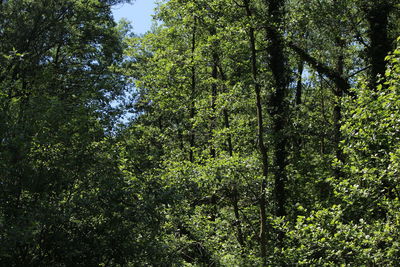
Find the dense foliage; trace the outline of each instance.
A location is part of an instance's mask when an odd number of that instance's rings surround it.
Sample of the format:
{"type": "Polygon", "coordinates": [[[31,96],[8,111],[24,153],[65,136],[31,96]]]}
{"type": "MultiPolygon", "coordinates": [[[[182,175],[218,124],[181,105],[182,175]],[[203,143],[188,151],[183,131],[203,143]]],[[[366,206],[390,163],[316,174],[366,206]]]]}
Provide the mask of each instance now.
{"type": "Polygon", "coordinates": [[[159,1],[153,30],[142,36],[131,35],[127,23],[115,24],[111,12],[112,5],[130,1],[82,0],[9,0],[0,3],[0,266],[270,266],[303,265],[396,266],[400,260],[400,203],[399,199],[400,137],[400,41],[400,7],[396,0],[365,1],[359,0],[179,0],[159,1]]]}
{"type": "Polygon", "coordinates": [[[121,31],[117,28],[110,11],[110,1],[85,0],[58,1],[36,0],[17,0],[0,2],[0,63],[0,115],[0,266],[105,266],[123,264],[137,260],[150,261],[148,249],[155,243],[154,232],[158,221],[157,211],[152,208],[154,201],[143,198],[139,200],[134,188],[128,183],[121,167],[123,163],[118,144],[112,135],[115,113],[110,103],[125,88],[123,76],[113,70],[121,63],[123,47],[121,31]]]}

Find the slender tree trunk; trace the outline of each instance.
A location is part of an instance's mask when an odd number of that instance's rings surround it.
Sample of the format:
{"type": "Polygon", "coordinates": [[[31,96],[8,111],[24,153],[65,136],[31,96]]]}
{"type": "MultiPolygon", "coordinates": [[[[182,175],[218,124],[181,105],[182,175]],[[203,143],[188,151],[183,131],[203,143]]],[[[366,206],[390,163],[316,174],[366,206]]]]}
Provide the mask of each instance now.
{"type": "MultiPolygon", "coordinates": [[[[300,59],[299,58],[298,67],[297,80],[295,96],[295,103],[296,107],[300,106],[302,103],[303,84],[302,77],[304,69],[304,61],[300,59]]],[[[294,150],[294,156],[295,160],[300,161],[301,161],[301,156],[302,136],[297,126],[295,130],[296,131],[295,135],[292,137],[294,150]]],[[[300,109],[297,109],[297,112],[300,112],[300,109]]]]}
{"type": "MultiPolygon", "coordinates": [[[[344,163],[344,154],[342,149],[340,146],[340,142],[342,138],[341,133],[341,123],[342,115],[341,104],[344,90],[341,86],[336,86],[334,91],[335,99],[334,107],[333,111],[334,137],[335,155],[338,161],[344,163]]],[[[337,58],[336,71],[337,73],[342,76],[344,72],[344,57],[343,53],[344,47],[344,42],[339,36],[336,41],[336,45],[340,50],[338,60],[337,58]]],[[[334,172],[335,178],[339,178],[343,175],[339,167],[335,167],[334,172]]]]}
{"type": "MultiPolygon", "coordinates": [[[[217,92],[218,66],[218,60],[219,60],[217,52],[215,49],[218,47],[218,43],[216,40],[212,45],[212,63],[211,76],[213,80],[211,84],[211,108],[210,129],[210,134],[209,132],[210,138],[209,142],[210,144],[210,155],[212,158],[216,158],[216,151],[213,142],[213,132],[216,128],[216,108],[217,92]]],[[[214,37],[217,33],[216,30],[213,26],[210,31],[210,35],[214,37]]]]}
{"type": "Polygon", "coordinates": [[[302,81],[302,77],[304,69],[304,61],[300,59],[298,63],[298,73],[296,89],[295,101],[296,105],[298,105],[302,104],[302,94],[303,88],[302,81]]]}
{"type": "MultiPolygon", "coordinates": [[[[265,194],[267,181],[269,172],[268,159],[268,155],[266,147],[264,141],[264,135],[263,116],[261,100],[261,88],[258,79],[257,55],[255,35],[255,30],[252,26],[248,29],[249,31],[249,43],[251,55],[251,64],[253,80],[256,98],[257,120],[258,127],[257,131],[258,139],[259,150],[261,155],[263,174],[263,179],[261,183],[259,202],[260,218],[260,233],[259,237],[260,245],[260,252],[263,266],[266,266],[267,262],[267,247],[266,228],[267,224],[266,209],[266,201],[265,194]]],[[[252,13],[249,4],[249,0],[245,0],[244,4],[246,11],[246,15],[250,18],[252,17],[252,13]]]]}
{"type": "Polygon", "coordinates": [[[194,162],[194,154],[193,150],[195,145],[195,135],[194,130],[193,121],[195,114],[195,103],[194,98],[195,100],[196,84],[196,73],[195,60],[196,38],[196,21],[197,23],[196,17],[194,17],[192,33],[191,55],[191,65],[192,63],[191,70],[191,92],[190,113],[190,124],[191,130],[190,128],[189,143],[190,146],[189,151],[189,160],[190,162],[194,162]]]}
{"type": "MultiPolygon", "coordinates": [[[[233,151],[232,138],[231,133],[228,133],[227,136],[227,143],[229,155],[232,157],[233,155],[233,151]]],[[[225,127],[226,129],[230,129],[229,114],[225,107],[223,110],[224,121],[225,127]]]]}
{"type": "Polygon", "coordinates": [[[216,126],[216,109],[217,89],[217,84],[216,82],[218,78],[218,71],[217,66],[218,62],[218,55],[215,53],[213,53],[212,60],[213,60],[212,71],[212,75],[213,81],[211,87],[211,109],[212,115],[211,115],[210,136],[210,146],[211,144],[210,150],[210,154],[212,158],[216,158],[216,151],[213,142],[213,131],[215,130],[216,126]]]}
{"type": "MultiPolygon", "coordinates": [[[[324,88],[323,83],[323,79],[322,74],[319,74],[320,87],[321,97],[321,108],[322,118],[325,124],[326,123],[327,123],[326,115],[325,100],[324,88]]],[[[321,133],[320,139],[320,152],[322,158],[324,156],[326,151],[325,144],[325,131],[321,133]]]]}
{"type": "MultiPolygon", "coordinates": [[[[242,229],[242,225],[239,210],[239,201],[240,197],[236,182],[234,182],[232,192],[231,199],[235,217],[235,225],[237,234],[237,238],[238,242],[241,246],[242,247],[244,247],[244,239],[242,229]]],[[[226,108],[224,108],[223,111],[224,120],[224,124],[225,128],[229,130],[230,129],[230,125],[229,114],[226,108]]],[[[230,133],[228,133],[227,136],[227,142],[228,152],[231,158],[233,155],[232,137],[230,133]]],[[[219,71],[221,76],[222,81],[224,82],[226,81],[226,77],[221,65],[221,62],[218,60],[219,71]]]]}

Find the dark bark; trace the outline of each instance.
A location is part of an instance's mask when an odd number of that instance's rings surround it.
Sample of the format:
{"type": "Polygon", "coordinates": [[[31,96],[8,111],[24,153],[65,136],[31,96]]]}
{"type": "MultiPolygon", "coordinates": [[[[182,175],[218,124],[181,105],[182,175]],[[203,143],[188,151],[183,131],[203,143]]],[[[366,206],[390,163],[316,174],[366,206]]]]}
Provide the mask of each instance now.
{"type": "Polygon", "coordinates": [[[210,146],[211,144],[210,150],[210,154],[212,158],[216,158],[216,151],[212,141],[213,137],[213,132],[216,127],[216,109],[217,89],[217,85],[216,81],[218,78],[218,71],[217,67],[218,61],[218,56],[214,51],[212,58],[213,62],[212,69],[212,75],[213,81],[211,87],[211,111],[212,115],[211,115],[210,136],[210,146]]]}
{"type": "MultiPolygon", "coordinates": [[[[213,132],[215,128],[216,130],[216,108],[217,92],[218,84],[217,86],[218,72],[218,63],[219,59],[217,51],[215,49],[219,46],[218,42],[215,41],[212,45],[212,60],[211,64],[212,64],[211,76],[213,80],[211,84],[211,108],[210,129],[210,141],[209,139],[210,147],[210,155],[212,158],[216,158],[216,151],[213,142],[213,132]]],[[[217,34],[216,30],[213,26],[210,30],[210,35],[213,36],[217,34]]]]}
{"type": "Polygon", "coordinates": [[[298,65],[298,73],[296,89],[295,101],[296,105],[298,105],[302,104],[302,94],[303,88],[302,81],[302,77],[304,69],[304,62],[303,60],[299,60],[298,65]]]}
{"type": "Polygon", "coordinates": [[[336,86],[342,88],[343,92],[349,95],[355,97],[354,93],[350,91],[351,86],[346,77],[344,77],[334,69],[320,62],[316,59],[310,55],[303,49],[297,45],[292,42],[288,42],[288,47],[292,49],[295,53],[297,53],[300,58],[306,62],[315,70],[319,73],[324,75],[330,79],[336,86]]]}
{"type": "MultiPolygon", "coordinates": [[[[297,107],[302,104],[303,83],[302,78],[303,73],[304,69],[304,61],[300,59],[298,63],[297,82],[296,86],[295,99],[295,104],[297,107]]],[[[293,146],[294,152],[294,159],[298,161],[301,161],[301,152],[300,154],[302,143],[302,137],[299,129],[296,126],[295,130],[296,132],[292,137],[293,146]]],[[[300,109],[297,109],[297,112],[300,112],[300,109]]]]}
{"type": "Polygon", "coordinates": [[[242,229],[242,225],[239,212],[239,204],[238,206],[239,200],[239,193],[237,189],[237,187],[235,184],[232,194],[232,203],[234,211],[235,219],[235,225],[237,233],[237,239],[239,244],[243,247],[245,246],[244,241],[242,229]]]}
{"type": "MultiPolygon", "coordinates": [[[[233,154],[232,137],[230,133],[228,133],[227,136],[227,143],[229,155],[230,155],[232,158],[233,154]]],[[[224,121],[225,127],[226,129],[230,129],[229,115],[227,110],[225,109],[223,109],[224,121]]]]}
{"type": "Polygon", "coordinates": [[[371,6],[366,8],[366,16],[369,26],[369,35],[370,43],[367,49],[367,54],[369,62],[371,66],[370,73],[370,86],[375,88],[381,77],[383,80],[386,69],[386,63],[385,58],[391,50],[392,46],[391,42],[388,36],[388,19],[390,12],[392,8],[391,4],[387,1],[372,1],[371,6]]]}
{"type": "Polygon", "coordinates": [[[275,148],[274,152],[276,168],[274,193],[276,204],[275,216],[285,216],[286,212],[285,208],[286,198],[285,184],[287,179],[285,170],[287,163],[287,154],[286,147],[288,142],[287,135],[285,132],[288,114],[287,115],[288,106],[285,100],[288,89],[288,74],[286,66],[287,62],[284,52],[284,48],[283,39],[281,35],[279,27],[281,27],[283,23],[283,15],[284,2],[279,0],[267,0],[266,2],[268,9],[269,18],[266,33],[269,44],[267,50],[269,57],[269,67],[272,73],[274,79],[275,91],[272,96],[270,101],[271,109],[270,113],[273,121],[273,127],[274,144],[275,148]]]}
{"type": "MultiPolygon", "coordinates": [[[[341,104],[343,96],[344,89],[337,85],[334,90],[335,100],[333,112],[334,136],[335,155],[338,161],[344,163],[344,154],[342,149],[340,146],[340,142],[342,138],[341,132],[340,127],[341,129],[341,123],[342,115],[341,104]]],[[[344,57],[343,53],[344,47],[344,42],[338,37],[336,41],[336,46],[340,48],[340,53],[338,57],[336,67],[336,71],[339,75],[343,76],[344,70],[344,57]]],[[[335,167],[334,172],[336,179],[340,178],[343,174],[340,169],[340,167],[335,167]]]]}
{"type": "MultiPolygon", "coordinates": [[[[322,76],[322,74],[319,74],[320,87],[321,95],[321,112],[322,118],[325,124],[328,124],[328,121],[326,117],[325,98],[323,82],[324,80],[322,76]]],[[[325,146],[325,141],[326,135],[325,131],[323,131],[320,136],[320,154],[322,158],[325,154],[326,149],[325,146]]]]}

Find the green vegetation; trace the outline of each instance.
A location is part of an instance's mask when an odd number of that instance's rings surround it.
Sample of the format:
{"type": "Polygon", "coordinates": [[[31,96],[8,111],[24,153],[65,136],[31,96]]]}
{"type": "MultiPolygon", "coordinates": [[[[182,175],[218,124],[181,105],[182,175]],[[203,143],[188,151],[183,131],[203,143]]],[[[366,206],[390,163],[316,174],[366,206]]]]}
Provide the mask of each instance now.
{"type": "Polygon", "coordinates": [[[159,25],[143,36],[134,36],[125,22],[115,23],[111,13],[112,5],[130,1],[118,0],[2,0],[0,4],[0,266],[337,266],[397,266],[400,260],[400,72],[400,5],[394,0],[365,1],[361,0],[177,0],[161,1],[155,15],[159,25]]]}

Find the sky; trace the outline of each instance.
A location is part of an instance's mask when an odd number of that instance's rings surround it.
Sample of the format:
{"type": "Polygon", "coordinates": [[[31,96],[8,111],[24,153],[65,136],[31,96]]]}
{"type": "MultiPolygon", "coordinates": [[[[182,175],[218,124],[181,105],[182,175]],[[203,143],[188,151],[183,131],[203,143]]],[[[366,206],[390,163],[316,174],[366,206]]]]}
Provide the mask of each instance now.
{"type": "Polygon", "coordinates": [[[155,4],[155,0],[136,0],[131,4],[122,4],[114,6],[112,9],[115,20],[118,21],[122,18],[124,18],[132,22],[133,30],[134,34],[142,34],[151,29],[152,20],[151,22],[152,17],[151,16],[154,12],[155,4]]]}

